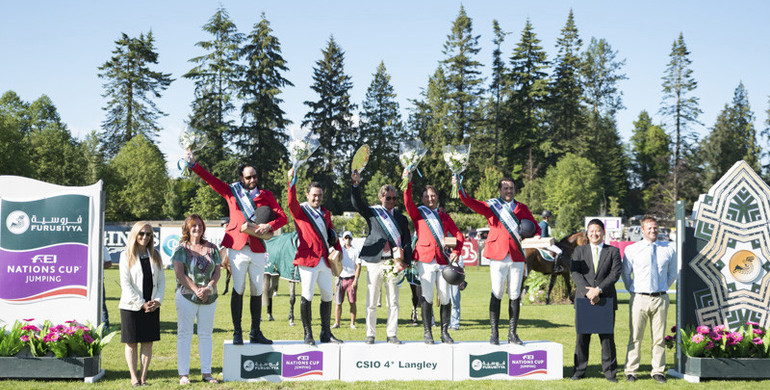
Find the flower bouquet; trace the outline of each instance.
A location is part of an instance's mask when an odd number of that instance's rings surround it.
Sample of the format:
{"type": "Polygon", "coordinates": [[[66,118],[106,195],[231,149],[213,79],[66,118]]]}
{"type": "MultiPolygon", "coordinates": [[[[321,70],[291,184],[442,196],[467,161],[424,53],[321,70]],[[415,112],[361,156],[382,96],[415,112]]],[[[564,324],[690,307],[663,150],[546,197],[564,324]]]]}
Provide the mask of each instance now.
{"type": "MultiPolygon", "coordinates": [[[[427,149],[420,139],[404,141],[399,143],[399,160],[403,167],[411,172],[417,169],[417,166],[427,152],[427,149]]],[[[403,177],[400,186],[402,191],[407,189],[408,183],[408,177],[403,177]]]]}
{"type": "Polygon", "coordinates": [[[75,356],[79,357],[98,356],[103,348],[117,332],[110,332],[106,330],[103,324],[94,329],[89,326],[80,324],[75,321],[67,321],[63,324],[53,326],[50,321],[46,321],[39,327],[31,323],[35,319],[25,319],[23,323],[16,321],[11,329],[7,331],[4,326],[0,331],[0,356],[14,356],[22,352],[26,346],[30,355],[35,357],[52,356],[59,358],[75,356]]]}
{"type": "Polygon", "coordinates": [[[405,276],[405,270],[397,271],[396,263],[393,258],[384,259],[382,268],[384,276],[389,281],[396,280],[399,285],[405,276]]]}
{"type": "Polygon", "coordinates": [[[318,136],[313,133],[309,133],[305,138],[292,138],[289,144],[290,163],[296,172],[296,168],[308,160],[311,155],[320,147],[320,142],[318,136]]]}
{"type": "MultiPolygon", "coordinates": [[[[208,143],[208,138],[204,132],[189,126],[188,125],[179,137],[179,144],[182,149],[194,153],[204,148],[208,143]]],[[[188,174],[187,169],[188,168],[187,163],[183,158],[177,164],[179,169],[183,171],[183,174],[188,174]]]]}
{"type": "Polygon", "coordinates": [[[471,147],[470,145],[466,146],[462,145],[455,146],[451,145],[446,145],[443,149],[444,160],[452,172],[456,179],[456,183],[453,184],[451,196],[453,198],[458,198],[458,186],[461,186],[462,178],[461,173],[467,168],[471,147]]]}
{"type": "MultiPolygon", "coordinates": [[[[757,322],[748,322],[736,331],[731,331],[724,325],[718,325],[711,328],[704,325],[696,327],[690,326],[681,331],[681,344],[683,352],[688,356],[693,357],[725,358],[765,358],[770,357],[770,336],[766,329],[762,329],[757,322]]],[[[675,344],[677,328],[673,327],[671,331],[675,334],[666,336],[665,341],[668,348],[673,348],[675,344]]]]}

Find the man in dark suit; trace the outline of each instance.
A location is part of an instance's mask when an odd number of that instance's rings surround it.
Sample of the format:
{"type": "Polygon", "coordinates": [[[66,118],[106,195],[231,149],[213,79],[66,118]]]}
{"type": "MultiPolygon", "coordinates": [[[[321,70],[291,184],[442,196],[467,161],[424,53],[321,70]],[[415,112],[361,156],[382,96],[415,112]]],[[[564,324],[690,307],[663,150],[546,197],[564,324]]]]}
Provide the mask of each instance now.
{"type": "Polygon", "coordinates": [[[397,338],[397,328],[399,305],[399,290],[396,277],[386,277],[384,264],[393,262],[396,271],[402,270],[410,265],[412,256],[411,239],[407,218],[400,213],[394,211],[396,199],[396,189],[390,185],[385,185],[380,188],[378,195],[381,205],[370,206],[362,200],[359,184],[361,178],[357,171],[352,176],[353,183],[351,197],[353,206],[356,210],[367,222],[369,233],[365,240],[359,258],[367,264],[368,287],[366,315],[366,344],[373,344],[375,339],[376,315],[377,305],[380,299],[381,287],[384,280],[386,288],[386,295],[389,312],[387,323],[387,342],[395,344],[403,343],[397,338]]]}
{"type": "MultiPolygon", "coordinates": [[[[585,297],[589,299],[592,305],[598,303],[600,298],[614,298],[614,310],[617,310],[617,299],[615,284],[619,279],[622,269],[622,264],[619,249],[613,246],[603,244],[605,232],[603,222],[598,219],[592,219],[588,224],[586,234],[590,243],[577,247],[573,252],[571,265],[572,277],[576,287],[576,297],[585,297]]],[[[616,382],[617,365],[616,350],[613,333],[599,335],[601,346],[602,371],[609,382],[616,382]]],[[[578,380],[584,377],[589,355],[589,347],[591,334],[582,334],[578,333],[576,343],[574,358],[574,372],[571,380],[578,380]]]]}

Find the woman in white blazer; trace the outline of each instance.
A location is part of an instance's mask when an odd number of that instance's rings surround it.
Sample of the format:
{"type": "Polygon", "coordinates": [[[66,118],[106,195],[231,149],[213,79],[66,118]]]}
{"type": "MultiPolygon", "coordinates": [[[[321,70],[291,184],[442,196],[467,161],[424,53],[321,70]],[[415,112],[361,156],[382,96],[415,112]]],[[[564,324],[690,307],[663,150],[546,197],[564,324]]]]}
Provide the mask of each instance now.
{"type": "Polygon", "coordinates": [[[160,317],[159,312],[165,288],[165,282],[161,256],[154,248],[154,238],[152,228],[148,222],[140,221],[135,224],[130,232],[126,248],[121,254],[119,266],[121,287],[122,291],[119,306],[121,317],[121,342],[125,343],[125,356],[131,377],[132,386],[145,385],[149,365],[152,355],[152,346],[154,341],[160,340],[160,317]],[[140,375],[137,375],[137,344],[141,344],[140,375]]]}

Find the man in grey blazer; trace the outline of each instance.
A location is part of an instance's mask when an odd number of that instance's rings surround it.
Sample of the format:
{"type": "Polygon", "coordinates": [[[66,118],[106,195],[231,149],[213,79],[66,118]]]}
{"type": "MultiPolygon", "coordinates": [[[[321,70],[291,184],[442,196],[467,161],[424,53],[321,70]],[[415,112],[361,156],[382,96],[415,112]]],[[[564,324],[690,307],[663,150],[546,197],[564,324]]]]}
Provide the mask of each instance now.
{"type": "Polygon", "coordinates": [[[360,179],[358,172],[354,172],[352,176],[353,185],[351,195],[351,200],[354,208],[367,222],[369,234],[365,240],[359,256],[362,261],[366,262],[368,287],[366,310],[366,344],[373,344],[375,340],[376,324],[377,319],[376,312],[383,282],[385,282],[387,303],[389,310],[387,325],[387,342],[395,344],[403,343],[397,338],[397,329],[399,305],[399,288],[395,277],[389,278],[384,276],[383,264],[388,260],[392,259],[396,268],[402,270],[411,264],[412,251],[411,244],[411,235],[407,218],[399,212],[394,210],[396,199],[396,189],[390,185],[383,185],[378,194],[381,205],[371,206],[362,199],[359,185],[360,179]]]}
{"type": "MultiPolygon", "coordinates": [[[[571,265],[572,277],[576,287],[576,302],[578,297],[586,297],[594,304],[598,303],[600,298],[614,298],[614,310],[617,310],[617,296],[615,286],[621,275],[622,265],[619,249],[603,243],[605,234],[603,221],[593,218],[588,224],[586,234],[590,243],[577,247],[573,252],[571,265]]],[[[613,333],[599,335],[601,350],[602,370],[607,380],[611,382],[616,382],[617,365],[616,350],[613,333]]],[[[574,361],[574,372],[571,380],[578,380],[584,377],[588,360],[591,334],[583,334],[577,333],[574,361]]]]}

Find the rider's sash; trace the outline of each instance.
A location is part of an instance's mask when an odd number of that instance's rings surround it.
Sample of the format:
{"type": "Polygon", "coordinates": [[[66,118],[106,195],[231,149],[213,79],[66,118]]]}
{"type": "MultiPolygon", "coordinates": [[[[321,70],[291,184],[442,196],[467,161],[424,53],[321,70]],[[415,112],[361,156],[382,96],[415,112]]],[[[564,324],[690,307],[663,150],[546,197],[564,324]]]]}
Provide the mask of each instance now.
{"type": "Polygon", "coordinates": [[[521,238],[518,233],[519,221],[513,212],[508,202],[504,202],[499,198],[495,198],[487,201],[487,203],[492,211],[502,223],[510,235],[516,243],[523,256],[526,258],[524,251],[521,244],[521,238]]]}
{"type": "Polygon", "coordinates": [[[444,240],[442,239],[446,234],[437,211],[432,210],[426,206],[422,205],[417,208],[425,221],[429,228],[434,238],[436,243],[440,249],[442,254],[444,254],[444,240]]]}
{"type": "Polygon", "coordinates": [[[370,206],[376,217],[376,219],[388,236],[389,241],[391,245],[391,249],[393,249],[393,243],[397,247],[401,247],[402,238],[395,221],[394,217],[382,206],[370,206]]]}
{"type": "MultiPolygon", "coordinates": [[[[229,185],[231,191],[236,201],[238,207],[245,217],[246,221],[250,222],[254,222],[255,205],[253,201],[249,195],[249,191],[244,188],[240,182],[235,182],[229,185]]],[[[256,194],[260,194],[258,188],[256,194]]]]}
{"type": "Polygon", "coordinates": [[[327,253],[328,253],[329,249],[328,244],[328,240],[327,227],[322,213],[311,206],[310,206],[308,202],[304,202],[300,204],[303,211],[307,216],[313,226],[316,233],[323,243],[327,253]]]}

